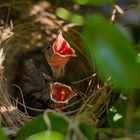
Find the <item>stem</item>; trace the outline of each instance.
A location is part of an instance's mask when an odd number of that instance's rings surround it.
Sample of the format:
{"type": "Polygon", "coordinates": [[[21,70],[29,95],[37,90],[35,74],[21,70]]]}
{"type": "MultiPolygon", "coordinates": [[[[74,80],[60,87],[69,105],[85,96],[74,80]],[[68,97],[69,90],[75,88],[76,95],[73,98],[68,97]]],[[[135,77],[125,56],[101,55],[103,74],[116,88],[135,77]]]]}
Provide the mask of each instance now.
{"type": "Polygon", "coordinates": [[[125,128],[125,135],[128,136],[130,134],[131,130],[132,121],[134,112],[135,112],[135,93],[134,92],[130,92],[128,96],[128,100],[126,113],[125,128]]]}

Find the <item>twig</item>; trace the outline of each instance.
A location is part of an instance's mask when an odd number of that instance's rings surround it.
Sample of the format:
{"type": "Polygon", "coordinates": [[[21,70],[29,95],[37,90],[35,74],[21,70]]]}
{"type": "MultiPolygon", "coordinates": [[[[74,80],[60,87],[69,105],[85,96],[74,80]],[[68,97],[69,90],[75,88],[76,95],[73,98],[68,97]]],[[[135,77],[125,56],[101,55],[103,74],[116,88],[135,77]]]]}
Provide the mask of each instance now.
{"type": "Polygon", "coordinates": [[[123,15],[124,14],[124,10],[120,7],[121,6],[115,5],[112,12],[111,20],[112,22],[115,21],[117,13],[118,14],[123,15]]]}
{"type": "Polygon", "coordinates": [[[21,89],[18,85],[14,84],[12,85],[16,87],[19,89],[21,96],[23,104],[24,109],[26,113],[26,115],[28,115],[29,116],[27,111],[26,106],[24,99],[23,93],[21,89]]]}

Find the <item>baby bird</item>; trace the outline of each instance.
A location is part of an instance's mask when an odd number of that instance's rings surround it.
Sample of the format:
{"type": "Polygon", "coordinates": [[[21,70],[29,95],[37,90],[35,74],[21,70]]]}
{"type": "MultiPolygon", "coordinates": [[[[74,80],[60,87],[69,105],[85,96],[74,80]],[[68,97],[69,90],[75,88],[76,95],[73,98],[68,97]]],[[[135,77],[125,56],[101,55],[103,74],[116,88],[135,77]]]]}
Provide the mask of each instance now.
{"type": "MultiPolygon", "coordinates": [[[[64,68],[68,61],[69,61],[70,57],[76,57],[75,52],[70,46],[67,41],[63,38],[61,31],[58,36],[54,42],[52,46],[47,46],[42,49],[33,50],[28,52],[22,56],[21,56],[19,61],[18,59],[18,67],[17,69],[18,71],[13,82],[14,84],[13,83],[12,97],[16,99],[22,104],[24,99],[25,104],[27,107],[27,111],[29,115],[34,116],[43,112],[44,109],[51,108],[56,108],[60,105],[60,101],[58,102],[53,100],[51,95],[50,94],[50,85],[62,76],[64,72],[64,68]],[[37,109],[35,110],[31,109],[33,108],[37,109]]],[[[54,90],[53,95],[58,94],[59,94],[57,85],[55,86],[57,90],[54,90]]],[[[20,105],[19,104],[19,108],[23,111],[24,111],[24,107],[20,105]]],[[[70,95],[70,98],[76,95],[74,94],[75,95],[70,95]]],[[[59,84],[58,84],[59,87],[61,85],[59,84]]],[[[71,91],[74,93],[72,90],[71,91]]]]}
{"type": "Polygon", "coordinates": [[[66,64],[69,60],[71,57],[75,57],[76,55],[74,49],[71,48],[67,41],[63,38],[62,33],[63,32],[60,32],[52,47],[49,53],[48,54],[48,49],[45,53],[45,56],[53,72],[53,77],[58,78],[56,77],[60,77],[60,75],[64,74],[64,68],[66,64]]]}

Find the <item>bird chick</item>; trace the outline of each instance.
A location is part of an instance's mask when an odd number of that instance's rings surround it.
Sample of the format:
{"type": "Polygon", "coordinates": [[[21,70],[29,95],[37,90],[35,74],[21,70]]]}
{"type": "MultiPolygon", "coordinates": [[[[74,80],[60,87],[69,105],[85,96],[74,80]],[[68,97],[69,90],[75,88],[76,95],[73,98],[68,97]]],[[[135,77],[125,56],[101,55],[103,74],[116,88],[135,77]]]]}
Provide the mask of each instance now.
{"type": "MultiPolygon", "coordinates": [[[[25,102],[25,105],[31,108],[34,108],[42,110],[49,108],[61,108],[59,107],[61,103],[57,101],[57,104],[55,99],[55,102],[54,100],[54,95],[58,95],[58,89],[61,89],[56,87],[63,87],[63,89],[68,89],[69,93],[72,91],[69,87],[63,84],[54,84],[50,86],[50,83],[52,83],[58,79],[60,79],[63,72],[64,72],[64,68],[67,62],[69,61],[70,57],[76,57],[75,52],[70,46],[67,41],[63,38],[62,33],[60,33],[54,42],[52,46],[48,46],[43,49],[32,50],[19,57],[17,69],[16,67],[16,75],[13,82],[12,80],[12,83],[17,86],[13,86],[13,90],[9,90],[10,92],[12,91],[11,95],[21,103],[25,102]],[[22,96],[21,94],[23,94],[23,98],[22,96]]],[[[27,110],[29,114],[29,115],[34,116],[38,114],[42,113],[42,111],[33,110],[28,108],[27,110]]],[[[75,95],[75,94],[71,95],[67,93],[67,100],[75,95]]],[[[24,112],[24,108],[21,106],[18,107],[24,112]]],[[[65,104],[63,100],[62,104],[65,104]]],[[[59,92],[60,94],[63,92],[59,92]]]]}
{"type": "Polygon", "coordinates": [[[64,38],[62,35],[62,33],[61,31],[53,44],[52,48],[51,49],[51,54],[49,51],[49,54],[47,49],[45,53],[46,60],[47,58],[48,63],[50,66],[53,72],[53,77],[56,78],[61,76],[64,72],[64,68],[67,63],[71,57],[75,57],[76,55],[74,49],[72,49],[68,43],[64,38]]]}
{"type": "Polygon", "coordinates": [[[55,83],[50,83],[50,90],[49,94],[50,92],[50,97],[51,99],[54,103],[55,108],[63,110],[68,103],[70,99],[76,96],[77,95],[72,89],[70,86],[57,82],[53,82],[55,83]]]}

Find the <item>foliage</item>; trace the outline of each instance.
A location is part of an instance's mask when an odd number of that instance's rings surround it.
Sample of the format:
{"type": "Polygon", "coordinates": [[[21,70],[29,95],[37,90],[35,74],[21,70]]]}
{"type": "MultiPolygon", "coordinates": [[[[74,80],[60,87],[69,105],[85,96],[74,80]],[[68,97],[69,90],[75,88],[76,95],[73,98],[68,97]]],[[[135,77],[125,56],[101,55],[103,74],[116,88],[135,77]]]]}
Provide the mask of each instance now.
{"type": "MultiPolygon", "coordinates": [[[[61,112],[50,110],[46,110],[43,115],[38,116],[23,126],[19,131],[15,137],[15,140],[50,140],[64,140],[62,139],[71,140],[84,140],[105,139],[124,140],[128,140],[134,137],[139,138],[138,134],[140,133],[140,106],[139,102],[140,76],[139,72],[140,70],[140,57],[139,52],[135,48],[139,46],[139,42],[134,42],[126,36],[122,30],[118,27],[119,22],[115,21],[111,21],[109,17],[100,14],[96,14],[88,12],[88,14],[83,15],[77,12],[68,10],[68,8],[58,6],[56,9],[56,14],[61,18],[72,23],[72,24],[80,26],[83,31],[81,34],[82,37],[80,41],[84,43],[87,53],[89,59],[90,58],[91,63],[95,65],[103,81],[109,85],[114,87],[118,93],[114,103],[110,105],[107,111],[107,120],[103,129],[97,128],[94,126],[76,119],[68,117],[61,112]]],[[[88,6],[103,6],[110,5],[112,9],[115,7],[115,0],[72,0],[71,4],[85,7],[88,6]]],[[[0,127],[0,139],[4,140],[8,140],[7,136],[6,136],[3,131],[0,127]]],[[[129,27],[140,29],[140,25],[130,24],[132,25],[126,23],[126,26],[129,27]]],[[[52,2],[57,5],[62,0],[54,2],[52,2]]],[[[120,16],[120,10],[117,14],[120,16]]]]}
{"type": "Polygon", "coordinates": [[[82,5],[84,4],[88,4],[101,5],[106,4],[111,2],[112,4],[112,0],[74,0],[74,2],[75,2],[82,5]]]}
{"type": "MultiPolygon", "coordinates": [[[[84,28],[83,37],[81,41],[85,43],[85,47],[91,59],[91,61],[96,67],[102,78],[108,85],[112,85],[116,89],[122,92],[114,103],[110,107],[108,110],[107,117],[109,128],[117,130],[121,129],[122,132],[127,130],[128,134],[139,134],[140,125],[139,124],[139,101],[137,93],[139,94],[140,83],[139,70],[140,72],[139,57],[139,52],[135,48],[137,44],[139,46],[139,42],[134,43],[132,39],[128,38],[128,36],[131,36],[128,27],[130,30],[135,29],[139,30],[139,25],[136,23],[130,24],[125,22],[126,26],[122,25],[118,22],[108,18],[102,15],[97,14],[93,13],[88,14],[88,16],[81,16],[83,20],[82,24],[84,28]],[[120,27],[123,29],[121,31],[120,27]],[[124,32],[124,30],[129,32],[124,32]]],[[[118,4],[117,6],[115,1],[85,0],[74,0],[73,2],[86,6],[92,5],[97,6],[102,5],[105,7],[106,4],[110,4],[112,8],[117,7],[116,10],[118,10],[117,14],[115,15],[112,13],[112,16],[115,16],[123,14],[123,12],[128,12],[121,9],[118,4]]],[[[130,1],[125,2],[121,2],[127,7],[131,7],[130,1]]],[[[63,16],[60,17],[70,21],[70,17],[64,18],[63,16]]],[[[119,139],[132,139],[131,138],[124,138],[119,139]]],[[[118,137],[122,137],[125,135],[123,134],[118,137]]],[[[67,10],[67,13],[71,13],[71,12],[67,10]]]]}
{"type": "Polygon", "coordinates": [[[126,100],[123,100],[119,99],[115,101],[109,109],[108,112],[108,118],[109,126],[112,128],[120,128],[124,129],[125,127],[125,122],[126,114],[127,104],[126,100]]]}
{"type": "Polygon", "coordinates": [[[55,131],[47,131],[43,132],[37,133],[27,138],[26,140],[65,140],[64,136],[60,133],[55,131]]]}
{"type": "Polygon", "coordinates": [[[73,140],[71,139],[79,140],[79,138],[85,140],[93,140],[93,139],[95,136],[95,129],[89,125],[78,122],[74,123],[76,122],[69,119],[69,118],[62,113],[56,111],[50,110],[46,110],[43,115],[39,116],[32,120],[23,127],[18,133],[15,138],[15,140],[25,140],[23,139],[32,140],[49,140],[51,136],[52,140],[58,140],[62,139],[73,140]]]}
{"type": "Polygon", "coordinates": [[[92,17],[89,17],[86,21],[84,37],[85,35],[85,41],[88,47],[89,52],[92,57],[92,61],[95,62],[98,69],[104,79],[108,79],[111,75],[111,83],[112,83],[117,87],[123,89],[134,89],[138,87],[139,87],[139,72],[140,68],[138,64],[135,59],[136,55],[136,51],[135,53],[133,48],[132,50],[132,45],[122,33],[118,30],[116,26],[104,18],[100,16],[96,16],[92,17]]]}
{"type": "Polygon", "coordinates": [[[6,135],[4,131],[0,125],[0,139],[3,140],[9,140],[9,139],[6,135]]]}

